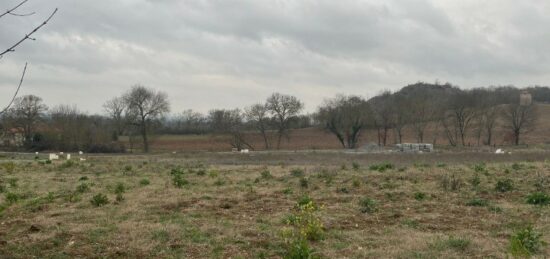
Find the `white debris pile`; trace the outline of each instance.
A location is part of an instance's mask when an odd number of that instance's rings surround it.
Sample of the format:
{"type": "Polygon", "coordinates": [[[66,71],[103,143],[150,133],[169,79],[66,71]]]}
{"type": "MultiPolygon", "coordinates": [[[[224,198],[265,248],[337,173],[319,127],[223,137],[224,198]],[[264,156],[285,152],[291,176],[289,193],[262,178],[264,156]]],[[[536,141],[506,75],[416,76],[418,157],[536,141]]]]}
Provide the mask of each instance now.
{"type": "Polygon", "coordinates": [[[49,160],[57,160],[59,159],[59,155],[51,153],[49,155],[49,160]]]}
{"type": "Polygon", "coordinates": [[[243,154],[248,154],[249,153],[249,149],[242,149],[240,152],[243,154]]]}
{"type": "Polygon", "coordinates": [[[497,149],[495,152],[495,154],[505,154],[505,152],[501,149],[497,149]]]}

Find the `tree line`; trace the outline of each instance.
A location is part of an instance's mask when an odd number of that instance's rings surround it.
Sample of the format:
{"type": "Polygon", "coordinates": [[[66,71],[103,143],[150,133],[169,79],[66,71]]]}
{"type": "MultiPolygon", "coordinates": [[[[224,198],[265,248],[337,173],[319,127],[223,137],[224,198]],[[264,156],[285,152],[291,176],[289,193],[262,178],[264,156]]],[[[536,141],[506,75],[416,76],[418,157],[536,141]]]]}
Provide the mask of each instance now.
{"type": "Polygon", "coordinates": [[[264,101],[243,108],[229,109],[214,109],[205,114],[189,110],[176,114],[170,114],[170,105],[167,94],[138,84],[122,95],[104,102],[104,115],[89,115],[78,110],[76,106],[60,105],[49,108],[40,97],[32,95],[17,97],[12,105],[0,118],[0,127],[4,139],[16,133],[22,137],[18,148],[28,150],[84,150],[88,152],[122,152],[140,145],[144,152],[149,152],[151,136],[157,134],[217,134],[229,136],[228,144],[237,149],[280,149],[282,141],[289,141],[293,129],[316,127],[322,128],[333,135],[344,149],[357,149],[366,130],[375,131],[377,144],[383,146],[393,143],[402,143],[405,137],[414,138],[416,142],[436,142],[437,135],[452,146],[481,145],[495,145],[495,130],[499,127],[507,132],[511,143],[519,145],[523,136],[533,128],[538,117],[537,104],[550,101],[550,89],[546,87],[536,87],[521,89],[512,86],[479,88],[464,90],[450,84],[437,84],[418,83],[404,87],[396,92],[385,91],[370,99],[355,95],[339,95],[325,100],[313,114],[303,114],[304,103],[294,96],[274,92],[264,101]],[[261,136],[262,146],[250,142],[251,133],[261,136]],[[532,100],[522,104],[520,98],[522,92],[528,92],[532,100]],[[121,136],[128,137],[128,141],[120,141],[121,136]],[[426,131],[431,132],[429,140],[426,131]]]}

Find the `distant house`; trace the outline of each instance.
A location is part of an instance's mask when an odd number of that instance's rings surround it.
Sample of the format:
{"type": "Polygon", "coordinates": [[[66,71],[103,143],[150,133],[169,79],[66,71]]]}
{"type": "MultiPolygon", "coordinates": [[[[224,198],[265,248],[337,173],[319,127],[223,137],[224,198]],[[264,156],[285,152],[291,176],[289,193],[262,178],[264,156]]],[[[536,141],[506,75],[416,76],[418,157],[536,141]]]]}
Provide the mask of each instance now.
{"type": "Polygon", "coordinates": [[[24,132],[22,128],[10,128],[0,134],[0,145],[6,147],[18,147],[23,146],[25,138],[24,137],[24,132]]]}
{"type": "Polygon", "coordinates": [[[523,106],[528,106],[532,104],[532,95],[527,91],[522,91],[520,94],[520,105],[523,106]]]}

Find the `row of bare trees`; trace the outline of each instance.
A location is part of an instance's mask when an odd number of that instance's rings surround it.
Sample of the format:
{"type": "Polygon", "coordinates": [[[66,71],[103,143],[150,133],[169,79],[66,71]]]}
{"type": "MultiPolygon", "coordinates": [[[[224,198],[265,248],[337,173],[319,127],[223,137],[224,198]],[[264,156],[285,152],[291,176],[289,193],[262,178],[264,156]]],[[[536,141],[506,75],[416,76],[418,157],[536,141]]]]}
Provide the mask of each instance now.
{"type": "Polygon", "coordinates": [[[470,141],[473,137],[478,145],[490,145],[495,144],[494,137],[497,127],[510,133],[512,144],[519,145],[521,136],[533,129],[537,118],[537,105],[533,103],[520,103],[520,90],[513,87],[487,88],[479,88],[471,90],[462,90],[449,84],[443,85],[432,85],[420,83],[406,87],[397,93],[385,92],[367,101],[360,96],[346,96],[340,95],[326,101],[318,110],[316,119],[321,125],[335,136],[344,148],[356,148],[361,132],[367,128],[374,129],[378,138],[378,145],[384,146],[388,144],[388,136],[393,133],[395,143],[402,143],[405,132],[412,132],[416,141],[421,143],[426,141],[426,132],[429,128],[432,138],[429,142],[435,142],[440,132],[451,146],[465,145],[471,145],[470,141]]]}

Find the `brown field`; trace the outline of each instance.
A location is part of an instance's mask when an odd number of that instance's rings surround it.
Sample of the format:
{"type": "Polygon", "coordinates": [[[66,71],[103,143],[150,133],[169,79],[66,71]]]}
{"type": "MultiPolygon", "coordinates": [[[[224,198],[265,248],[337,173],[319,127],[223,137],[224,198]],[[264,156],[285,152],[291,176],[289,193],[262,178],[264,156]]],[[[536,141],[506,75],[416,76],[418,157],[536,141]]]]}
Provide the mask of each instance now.
{"type": "MultiPolygon", "coordinates": [[[[230,141],[231,137],[226,135],[163,135],[152,138],[151,148],[156,152],[189,151],[227,151],[231,150],[230,141]]],[[[291,131],[289,139],[284,139],[281,145],[281,149],[286,150],[314,150],[341,149],[341,145],[333,135],[324,130],[317,128],[305,128],[291,131]]],[[[539,104],[539,119],[534,128],[521,137],[521,144],[533,145],[550,144],[550,120],[544,116],[550,113],[550,105],[546,104],[539,104]]],[[[443,133],[441,128],[432,123],[428,128],[425,134],[424,142],[433,143],[441,147],[447,146],[448,142],[443,133]]],[[[513,143],[510,134],[510,130],[503,126],[496,128],[494,135],[494,141],[497,146],[509,146],[513,143]]],[[[255,150],[264,150],[263,140],[259,134],[251,132],[246,134],[246,140],[253,146],[255,150]]],[[[367,130],[362,133],[359,147],[369,143],[378,143],[377,132],[374,130],[367,130]]],[[[404,131],[404,137],[403,142],[416,142],[414,133],[411,127],[406,127],[404,131]]],[[[466,141],[471,147],[479,147],[473,127],[466,141]]],[[[387,140],[387,145],[391,146],[397,142],[394,132],[390,130],[387,140]]],[[[275,137],[273,133],[271,139],[271,143],[275,144],[275,137]]],[[[127,138],[122,138],[122,142],[128,143],[127,138]]],[[[501,120],[500,125],[505,124],[501,120]]]]}
{"type": "Polygon", "coordinates": [[[501,258],[526,255],[510,244],[517,232],[531,225],[536,233],[542,233],[538,249],[530,255],[541,258],[550,256],[550,229],[549,206],[527,204],[527,196],[536,192],[550,193],[550,162],[545,161],[550,153],[542,150],[515,150],[511,156],[477,152],[442,152],[430,154],[367,154],[324,151],[312,152],[262,152],[247,154],[215,153],[194,153],[147,155],[91,156],[85,161],[47,163],[30,155],[2,154],[0,160],[0,258],[279,258],[288,255],[289,247],[299,230],[317,230],[319,235],[306,241],[317,258],[501,258]],[[305,214],[319,220],[303,229],[295,217],[302,215],[296,203],[308,195],[318,209],[305,214]],[[96,194],[105,194],[109,201],[100,207],[90,203],[96,194]],[[499,190],[497,182],[510,182],[511,189],[499,190]],[[392,168],[375,167],[388,164],[392,168]]]}

